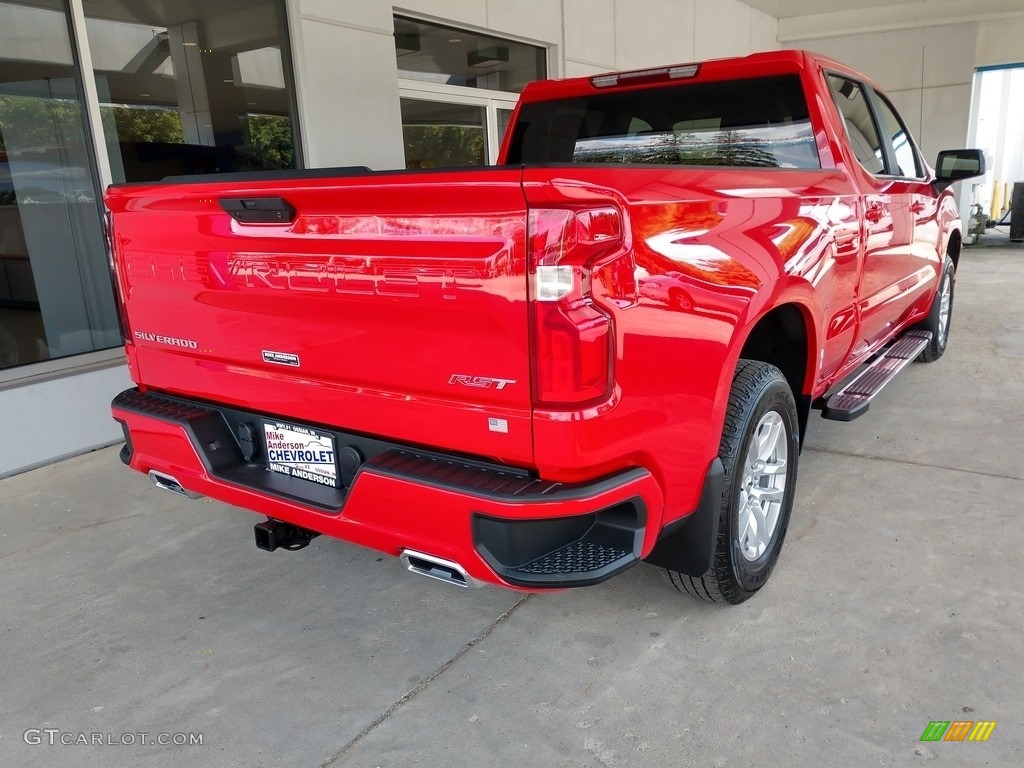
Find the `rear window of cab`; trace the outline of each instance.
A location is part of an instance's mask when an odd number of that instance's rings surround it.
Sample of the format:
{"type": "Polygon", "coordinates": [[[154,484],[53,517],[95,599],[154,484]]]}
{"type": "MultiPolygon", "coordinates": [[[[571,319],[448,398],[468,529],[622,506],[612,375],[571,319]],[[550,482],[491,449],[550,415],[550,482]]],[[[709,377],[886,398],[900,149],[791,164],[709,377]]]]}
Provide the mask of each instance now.
{"type": "Polygon", "coordinates": [[[728,167],[818,169],[820,164],[802,84],[797,74],[708,83],[688,83],[594,95],[572,99],[524,103],[517,120],[506,164],[643,164],[728,167]]]}

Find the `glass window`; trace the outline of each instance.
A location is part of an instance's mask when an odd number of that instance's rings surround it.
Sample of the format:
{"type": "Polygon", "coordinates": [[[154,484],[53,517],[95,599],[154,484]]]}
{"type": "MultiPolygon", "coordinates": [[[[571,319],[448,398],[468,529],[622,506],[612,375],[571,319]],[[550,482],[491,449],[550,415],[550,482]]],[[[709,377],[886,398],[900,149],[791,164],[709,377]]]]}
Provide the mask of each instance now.
{"type": "Polygon", "coordinates": [[[486,111],[484,107],[402,98],[401,103],[404,142],[407,168],[433,168],[484,165],[487,160],[487,147],[485,127],[486,111]]]}
{"type": "Polygon", "coordinates": [[[856,158],[867,171],[874,175],[885,174],[885,162],[877,129],[864,90],[859,83],[840,76],[830,74],[827,78],[837,105],[845,123],[848,137],[856,158]]]}
{"type": "Polygon", "coordinates": [[[886,97],[876,91],[878,97],[879,113],[879,118],[886,136],[891,140],[897,165],[893,175],[911,178],[923,178],[925,174],[921,162],[903,122],[898,115],[886,97]]]}
{"type": "Polygon", "coordinates": [[[497,108],[496,114],[497,116],[497,141],[499,146],[504,140],[505,135],[512,118],[513,110],[504,108],[497,108]]]}
{"type": "Polygon", "coordinates": [[[75,75],[67,16],[62,1],[0,2],[0,369],[119,345],[121,340],[101,228],[99,194],[85,134],[81,97],[75,75]]]}
{"type": "Polygon", "coordinates": [[[521,109],[508,159],[510,164],[563,162],[586,163],[641,163],[714,166],[797,168],[820,168],[820,164],[801,83],[796,75],[712,83],[694,83],[528,104],[521,109]]]}
{"type": "Polygon", "coordinates": [[[443,84],[519,93],[528,82],[546,78],[546,49],[539,47],[510,41],[401,17],[395,17],[395,48],[400,78],[443,84]]]}
{"type": "Polygon", "coordinates": [[[127,3],[110,0],[83,0],[104,130],[114,182],[149,181],[172,175],[297,168],[290,68],[287,53],[282,0],[220,0],[214,3],[195,0],[156,0],[144,3],[127,3]]]}

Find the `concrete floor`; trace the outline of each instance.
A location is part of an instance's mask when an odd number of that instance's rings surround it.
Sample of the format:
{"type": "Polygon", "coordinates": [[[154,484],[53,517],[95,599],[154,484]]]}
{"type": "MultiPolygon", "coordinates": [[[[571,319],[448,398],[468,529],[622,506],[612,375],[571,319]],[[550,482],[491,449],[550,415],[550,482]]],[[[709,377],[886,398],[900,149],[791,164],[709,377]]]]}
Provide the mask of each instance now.
{"type": "Polygon", "coordinates": [[[937,365],[914,365],[888,388],[862,419],[846,426],[813,418],[789,538],[774,579],[758,597],[738,608],[708,607],[667,590],[654,568],[639,567],[598,588],[526,597],[493,589],[461,591],[404,573],[396,560],[322,537],[301,554],[259,552],[252,545],[251,514],[216,503],[182,501],[123,468],[109,449],[0,481],[0,766],[370,766],[760,766],[1019,765],[1024,748],[1024,584],[1020,565],[1024,503],[1024,248],[968,250],[962,260],[950,349],[937,365]],[[68,734],[202,733],[202,746],[69,745],[25,744],[24,731],[49,728],[68,734]],[[997,720],[988,743],[920,743],[929,720],[997,720]]]}

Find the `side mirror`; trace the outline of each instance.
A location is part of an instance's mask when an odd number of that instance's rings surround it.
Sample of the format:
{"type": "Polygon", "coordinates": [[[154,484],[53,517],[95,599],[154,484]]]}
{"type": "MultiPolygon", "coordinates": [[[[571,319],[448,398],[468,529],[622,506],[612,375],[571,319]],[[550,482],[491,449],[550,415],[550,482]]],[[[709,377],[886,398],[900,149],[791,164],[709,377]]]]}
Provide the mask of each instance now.
{"type": "Polygon", "coordinates": [[[985,173],[985,162],[982,150],[975,149],[940,150],[936,164],[936,177],[934,183],[935,190],[939,192],[962,179],[980,176],[985,173]]]}

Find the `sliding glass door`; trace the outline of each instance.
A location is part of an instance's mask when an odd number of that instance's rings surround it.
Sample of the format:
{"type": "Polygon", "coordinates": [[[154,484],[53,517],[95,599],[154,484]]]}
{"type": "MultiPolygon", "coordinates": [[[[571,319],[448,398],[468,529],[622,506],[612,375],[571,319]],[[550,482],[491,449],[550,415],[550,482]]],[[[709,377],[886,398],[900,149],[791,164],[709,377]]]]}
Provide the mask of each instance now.
{"type": "Polygon", "coordinates": [[[447,167],[492,164],[496,162],[504,133],[520,92],[527,82],[545,78],[547,51],[542,47],[401,16],[395,16],[395,48],[399,79],[406,164],[409,168],[447,167]]]}
{"type": "Polygon", "coordinates": [[[121,340],[102,234],[98,183],[85,130],[81,95],[74,68],[67,13],[64,4],[55,0],[0,2],[0,369],[119,345],[121,340]]]}

